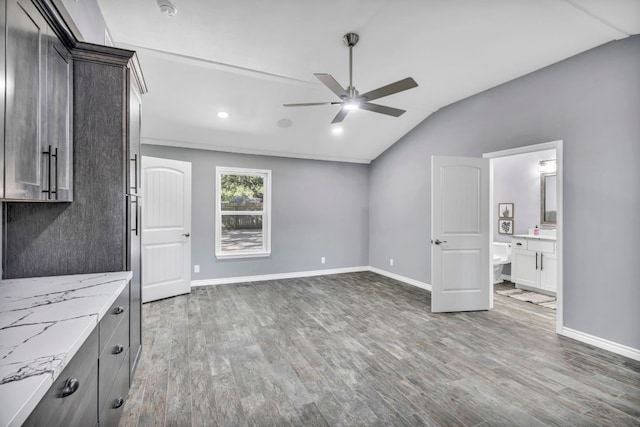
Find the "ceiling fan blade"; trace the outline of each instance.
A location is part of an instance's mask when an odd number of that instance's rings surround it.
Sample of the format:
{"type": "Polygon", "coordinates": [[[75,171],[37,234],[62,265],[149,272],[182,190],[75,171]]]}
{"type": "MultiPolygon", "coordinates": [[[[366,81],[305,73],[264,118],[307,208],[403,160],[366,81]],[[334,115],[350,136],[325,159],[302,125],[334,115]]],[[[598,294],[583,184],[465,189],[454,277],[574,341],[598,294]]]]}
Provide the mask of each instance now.
{"type": "Polygon", "coordinates": [[[349,111],[350,110],[344,109],[346,108],[341,108],[340,110],[334,118],[331,123],[333,124],[342,122],[347,115],[349,111]]]}
{"type": "Polygon", "coordinates": [[[330,102],[316,102],[314,103],[297,103],[283,104],[283,106],[288,107],[310,106],[330,105],[334,103],[330,102]]]}
{"type": "Polygon", "coordinates": [[[365,98],[368,100],[373,100],[390,95],[413,88],[418,86],[418,85],[413,78],[409,77],[398,81],[379,88],[375,89],[364,94],[360,95],[360,98],[365,98]]]}
{"type": "Polygon", "coordinates": [[[323,73],[314,73],[315,76],[326,86],[334,93],[340,98],[348,96],[348,92],[334,79],[334,77],[329,74],[323,73]]]}
{"type": "Polygon", "coordinates": [[[359,109],[361,109],[379,113],[396,117],[398,117],[403,114],[407,110],[398,109],[386,106],[366,102],[359,105],[359,109]]]}

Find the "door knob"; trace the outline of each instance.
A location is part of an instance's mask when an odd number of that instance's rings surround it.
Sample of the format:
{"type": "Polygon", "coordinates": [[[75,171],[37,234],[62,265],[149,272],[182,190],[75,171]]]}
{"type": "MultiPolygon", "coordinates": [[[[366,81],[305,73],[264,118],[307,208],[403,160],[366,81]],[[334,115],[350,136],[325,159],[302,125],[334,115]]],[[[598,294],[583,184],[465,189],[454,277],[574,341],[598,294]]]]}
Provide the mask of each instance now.
{"type": "Polygon", "coordinates": [[[182,236],[186,237],[190,237],[190,233],[186,233],[182,234],[182,236]]]}
{"type": "Polygon", "coordinates": [[[432,240],[431,242],[437,245],[439,245],[443,243],[447,243],[447,241],[441,241],[438,239],[434,240],[436,241],[432,240]]]}

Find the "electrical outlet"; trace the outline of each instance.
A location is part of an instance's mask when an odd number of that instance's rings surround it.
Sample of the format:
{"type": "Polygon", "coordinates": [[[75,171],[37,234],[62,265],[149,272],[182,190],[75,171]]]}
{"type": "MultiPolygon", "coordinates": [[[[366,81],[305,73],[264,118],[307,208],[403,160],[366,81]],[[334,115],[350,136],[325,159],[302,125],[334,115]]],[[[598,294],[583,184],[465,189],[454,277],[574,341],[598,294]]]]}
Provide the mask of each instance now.
{"type": "Polygon", "coordinates": [[[321,257],[321,264],[325,264],[326,260],[325,257],[321,257]]]}
{"type": "Polygon", "coordinates": [[[389,262],[390,266],[393,266],[394,265],[394,261],[393,258],[390,258],[389,262]]]}
{"type": "Polygon", "coordinates": [[[194,271],[195,273],[199,273],[200,271],[200,266],[198,265],[194,265],[194,271]]]}

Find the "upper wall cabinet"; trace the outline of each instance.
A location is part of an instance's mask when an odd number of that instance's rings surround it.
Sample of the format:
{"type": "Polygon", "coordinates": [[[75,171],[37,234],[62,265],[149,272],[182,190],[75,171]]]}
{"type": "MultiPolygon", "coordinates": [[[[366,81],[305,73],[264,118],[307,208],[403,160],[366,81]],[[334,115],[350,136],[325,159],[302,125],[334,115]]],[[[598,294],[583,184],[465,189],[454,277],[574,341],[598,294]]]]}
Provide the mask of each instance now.
{"type": "Polygon", "coordinates": [[[5,82],[6,92],[4,169],[4,198],[10,200],[53,201],[71,201],[73,190],[73,154],[71,128],[72,108],[72,60],[70,52],[59,39],[40,11],[31,0],[8,0],[6,12],[6,71],[5,82]]]}

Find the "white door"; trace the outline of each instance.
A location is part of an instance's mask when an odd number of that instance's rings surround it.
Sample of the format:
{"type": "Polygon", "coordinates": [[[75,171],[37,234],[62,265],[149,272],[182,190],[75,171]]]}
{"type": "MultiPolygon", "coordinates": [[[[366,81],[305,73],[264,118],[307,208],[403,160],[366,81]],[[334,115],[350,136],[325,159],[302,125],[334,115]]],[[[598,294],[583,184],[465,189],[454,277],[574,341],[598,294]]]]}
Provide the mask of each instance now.
{"type": "Polygon", "coordinates": [[[191,163],[187,162],[143,156],[142,161],[142,281],[142,301],[147,302],[178,295],[190,292],[191,241],[190,237],[191,223],[191,163]]]}
{"type": "Polygon", "coordinates": [[[485,310],[492,308],[492,273],[490,255],[490,212],[489,208],[490,186],[490,164],[488,159],[477,158],[432,156],[432,223],[431,227],[432,237],[432,312],[447,312],[485,310]]]}

